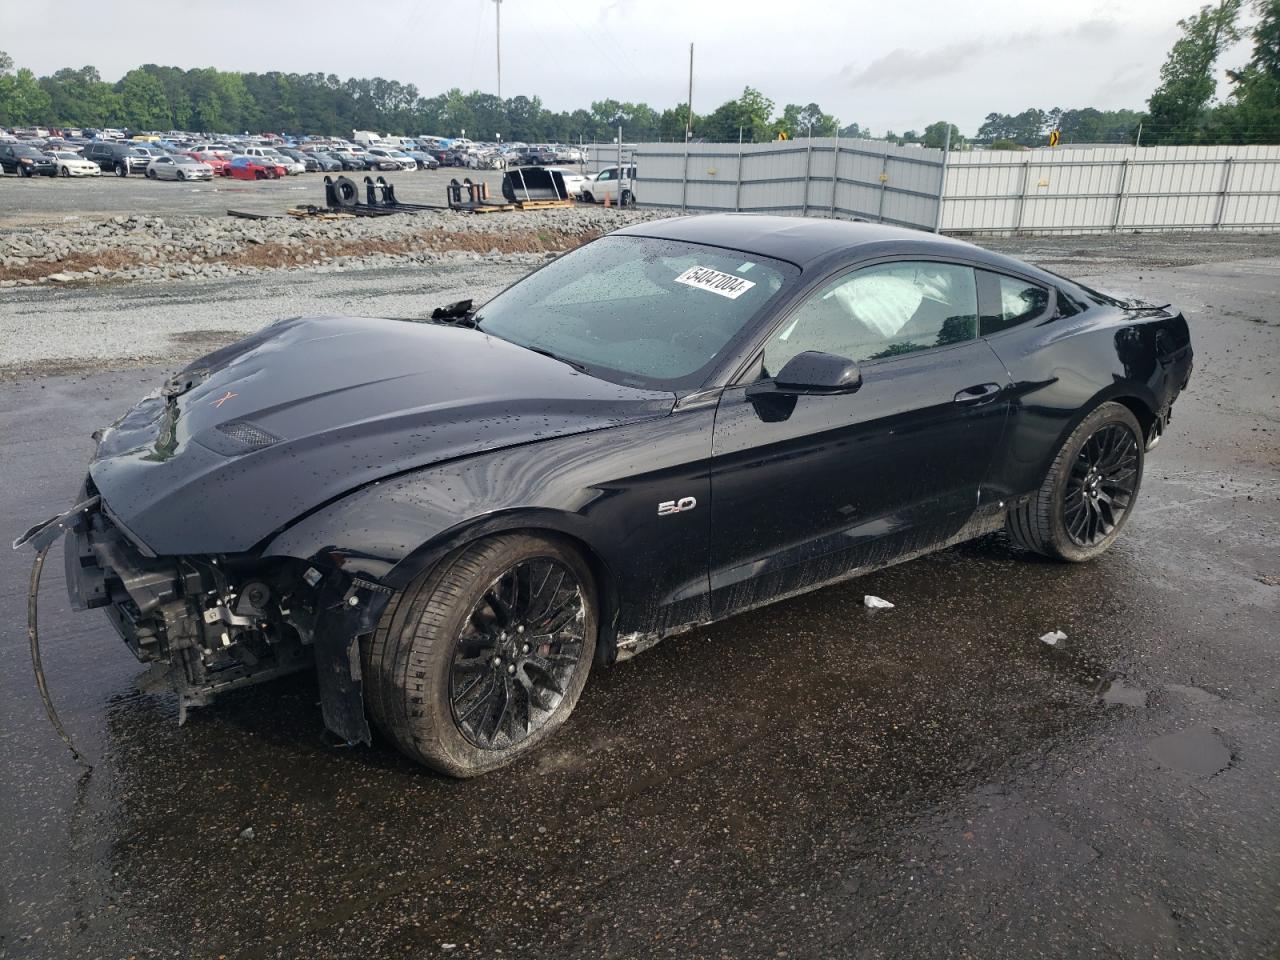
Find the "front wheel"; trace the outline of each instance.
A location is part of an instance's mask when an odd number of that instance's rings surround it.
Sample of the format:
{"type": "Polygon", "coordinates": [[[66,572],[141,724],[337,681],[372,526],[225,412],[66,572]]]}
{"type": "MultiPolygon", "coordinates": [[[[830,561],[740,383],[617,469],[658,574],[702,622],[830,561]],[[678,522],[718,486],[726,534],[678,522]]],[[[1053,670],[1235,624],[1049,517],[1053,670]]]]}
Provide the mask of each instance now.
{"type": "Polygon", "coordinates": [[[506,765],[553,734],[570,715],[585,684],[595,651],[599,614],[593,575],[579,553],[560,540],[521,534],[487,537],[459,550],[396,596],[362,649],[366,699],[375,723],[407,756],[454,777],[470,777],[506,765]]]}
{"type": "Polygon", "coordinates": [[[620,206],[625,207],[633,206],[634,202],[634,197],[630,190],[623,190],[621,193],[621,197],[620,206]]]}
{"type": "Polygon", "coordinates": [[[1023,547],[1043,555],[1070,562],[1089,561],[1105,552],[1118,536],[1130,514],[1140,487],[1144,463],[1143,431],[1133,413],[1120,403],[1106,402],[1091,412],[1061,446],[1039,491],[1010,512],[1007,525],[1012,539],[1023,547]]]}
{"type": "Polygon", "coordinates": [[[114,171],[117,177],[123,178],[128,176],[129,170],[124,164],[118,164],[114,167],[114,171]]]}
{"type": "Polygon", "coordinates": [[[68,178],[71,176],[70,170],[67,166],[62,166],[59,170],[59,174],[61,177],[68,178]]]}
{"type": "Polygon", "coordinates": [[[594,203],[595,201],[592,193],[588,191],[584,191],[581,195],[583,202],[588,203],[594,203]]]}

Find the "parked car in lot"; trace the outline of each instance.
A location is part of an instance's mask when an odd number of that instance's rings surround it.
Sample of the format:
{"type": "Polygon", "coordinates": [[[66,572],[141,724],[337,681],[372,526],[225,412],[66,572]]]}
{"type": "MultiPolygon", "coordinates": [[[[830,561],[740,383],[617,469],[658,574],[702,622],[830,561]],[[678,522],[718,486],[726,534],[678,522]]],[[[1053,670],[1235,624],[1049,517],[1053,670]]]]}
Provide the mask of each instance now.
{"type": "Polygon", "coordinates": [[[324,151],[314,149],[302,151],[315,160],[317,167],[320,172],[340,172],[343,168],[341,161],[324,151]]]}
{"type": "Polygon", "coordinates": [[[0,143],[0,168],[6,173],[16,174],[27,177],[38,175],[53,177],[57,174],[57,167],[53,158],[43,151],[31,146],[17,142],[0,143]]]}
{"type": "Polygon", "coordinates": [[[416,163],[412,163],[408,157],[397,150],[376,146],[372,146],[365,150],[366,161],[374,165],[370,168],[384,171],[406,170],[406,164],[412,164],[407,168],[416,169],[416,163]],[[400,158],[394,155],[400,153],[400,158]]]}
{"type": "Polygon", "coordinates": [[[286,176],[287,172],[285,168],[267,158],[244,155],[233,157],[228,167],[226,175],[234,179],[249,180],[277,179],[286,176]]]}
{"type": "Polygon", "coordinates": [[[146,175],[149,179],[170,180],[212,180],[214,173],[212,165],[204,163],[188,156],[181,155],[158,157],[152,160],[146,169],[146,175]]]}
{"type": "Polygon", "coordinates": [[[363,171],[369,169],[367,162],[365,158],[347,151],[339,150],[334,150],[325,154],[325,155],[337,161],[343,171],[363,171]]]}
{"type": "Polygon", "coordinates": [[[284,155],[274,148],[250,146],[243,148],[243,155],[261,159],[282,168],[287,175],[298,175],[306,172],[305,164],[284,155]]]}
{"type": "Polygon", "coordinates": [[[318,158],[312,153],[292,148],[280,148],[279,153],[293,161],[302,163],[306,172],[319,172],[325,169],[318,158]]]}
{"type": "Polygon", "coordinates": [[[210,166],[215,176],[227,176],[230,161],[217,152],[209,151],[191,151],[185,155],[210,166]]]}
{"type": "Polygon", "coordinates": [[[138,659],[165,663],[183,705],[206,703],[220,691],[316,664],[323,721],[346,743],[370,740],[368,718],[409,757],[457,777],[498,769],[547,739],[570,715],[593,667],[644,651],[667,636],[1002,529],[1025,551],[1072,563],[1097,559],[1116,541],[1137,504],[1146,453],[1156,445],[1193,367],[1188,323],[1174,307],[1117,298],[956,239],[868,223],[783,217],[709,215],[636,224],[561,256],[476,309],[468,299],[434,311],[431,322],[330,316],[281,320],[192,364],[102,432],[77,506],[20,537],[43,551],[64,536],[68,593],[79,608],[100,607],[138,659]]]}
{"type": "Polygon", "coordinates": [[[422,150],[411,150],[406,152],[415,162],[419,169],[425,169],[429,170],[438,169],[439,165],[439,161],[432,155],[422,150]]]}
{"type": "Polygon", "coordinates": [[[54,150],[49,155],[54,159],[58,175],[64,177],[91,176],[100,176],[102,171],[99,165],[83,157],[80,153],[73,150],[54,150]]]}
{"type": "Polygon", "coordinates": [[[378,146],[371,146],[366,149],[367,156],[376,162],[379,170],[417,170],[417,163],[400,149],[378,146]]]}
{"type": "Polygon", "coordinates": [[[634,166],[626,167],[620,180],[619,173],[622,168],[613,166],[605,168],[596,174],[588,177],[582,188],[581,199],[587,202],[603,203],[607,197],[612,204],[626,206],[634,205],[635,199],[633,183],[636,174],[634,166]]]}
{"type": "Polygon", "coordinates": [[[547,169],[559,172],[563,179],[568,197],[573,198],[580,197],[588,180],[587,176],[574,167],[561,166],[547,167],[547,169]]]}
{"type": "Polygon", "coordinates": [[[115,173],[118,177],[125,177],[132,173],[144,173],[151,158],[133,143],[112,141],[93,141],[85,149],[84,154],[86,158],[98,164],[103,171],[115,173]]]}

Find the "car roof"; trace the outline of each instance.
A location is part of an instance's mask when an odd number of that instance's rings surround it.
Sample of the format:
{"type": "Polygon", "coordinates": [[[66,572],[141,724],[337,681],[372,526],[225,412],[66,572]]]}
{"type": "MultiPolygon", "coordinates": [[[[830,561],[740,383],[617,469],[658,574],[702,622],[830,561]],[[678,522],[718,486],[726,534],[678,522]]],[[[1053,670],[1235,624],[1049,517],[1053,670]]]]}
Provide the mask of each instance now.
{"type": "Polygon", "coordinates": [[[795,264],[803,269],[855,259],[855,254],[935,256],[981,263],[997,271],[1021,274],[1052,286],[1073,282],[1026,263],[955,238],[911,228],[860,221],[738,213],[721,213],[677,217],[638,224],[618,230],[618,234],[662,238],[729,248],[795,264]]]}
{"type": "Polygon", "coordinates": [[[617,231],[622,234],[640,235],[726,247],[790,262],[802,267],[829,258],[832,254],[868,244],[890,242],[931,243],[956,254],[958,247],[977,249],[963,242],[913,229],[857,221],[751,214],[724,213],[679,217],[640,224],[617,231]]]}

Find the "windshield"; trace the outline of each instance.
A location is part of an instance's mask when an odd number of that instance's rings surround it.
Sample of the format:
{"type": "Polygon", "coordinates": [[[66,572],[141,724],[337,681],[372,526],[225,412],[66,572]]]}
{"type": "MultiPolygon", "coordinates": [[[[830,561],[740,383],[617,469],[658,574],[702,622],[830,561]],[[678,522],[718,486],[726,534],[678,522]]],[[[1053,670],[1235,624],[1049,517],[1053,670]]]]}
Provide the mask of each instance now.
{"type": "Polygon", "coordinates": [[[495,297],[475,317],[483,332],[579,364],[595,375],[623,383],[674,390],[696,387],[787,282],[800,273],[794,266],[752,255],[671,240],[628,236],[610,236],[589,244],[557,260],[495,297]]]}

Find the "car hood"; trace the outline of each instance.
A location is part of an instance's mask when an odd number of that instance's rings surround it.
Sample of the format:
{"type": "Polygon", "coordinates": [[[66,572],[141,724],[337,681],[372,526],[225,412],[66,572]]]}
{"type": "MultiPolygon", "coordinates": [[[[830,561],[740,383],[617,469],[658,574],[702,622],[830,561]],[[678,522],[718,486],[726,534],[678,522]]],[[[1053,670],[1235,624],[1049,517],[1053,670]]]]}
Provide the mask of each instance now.
{"type": "Polygon", "coordinates": [[[670,414],[675,395],[615,384],[581,373],[565,363],[471,329],[399,320],[341,317],[285,319],[192,364],[102,432],[89,474],[110,516],[143,547],[159,555],[243,552],[314,508],[356,488],[402,472],[468,455],[670,414]]]}

